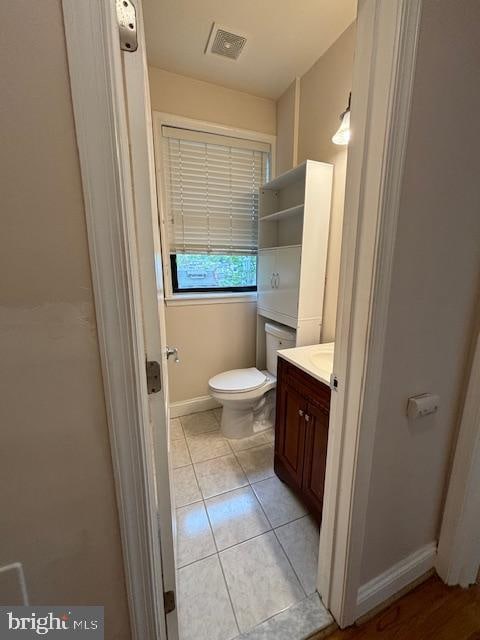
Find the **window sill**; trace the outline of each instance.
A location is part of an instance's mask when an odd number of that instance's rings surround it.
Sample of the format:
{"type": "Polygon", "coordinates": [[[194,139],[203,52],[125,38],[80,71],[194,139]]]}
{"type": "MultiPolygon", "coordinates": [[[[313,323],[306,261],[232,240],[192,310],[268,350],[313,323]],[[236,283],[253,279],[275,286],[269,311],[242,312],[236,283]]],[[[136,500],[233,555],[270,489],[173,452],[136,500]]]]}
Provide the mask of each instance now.
{"type": "Polygon", "coordinates": [[[257,298],[257,292],[252,292],[226,293],[207,293],[175,294],[164,299],[167,306],[185,306],[232,303],[256,302],[257,298]]]}

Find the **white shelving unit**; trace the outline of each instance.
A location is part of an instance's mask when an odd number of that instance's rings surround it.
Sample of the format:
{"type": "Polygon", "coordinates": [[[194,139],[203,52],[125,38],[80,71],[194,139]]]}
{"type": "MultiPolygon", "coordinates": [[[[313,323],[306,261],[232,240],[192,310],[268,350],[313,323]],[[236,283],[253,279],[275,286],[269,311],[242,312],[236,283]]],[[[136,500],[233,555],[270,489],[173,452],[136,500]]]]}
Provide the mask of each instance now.
{"type": "Polygon", "coordinates": [[[265,341],[264,326],[266,321],[273,320],[296,330],[296,346],[319,343],[322,321],[333,174],[333,166],[329,164],[308,160],[293,169],[272,180],[260,189],[259,206],[259,235],[257,315],[257,367],[265,368],[265,341]]]}
{"type": "Polygon", "coordinates": [[[267,222],[274,222],[294,216],[301,214],[303,214],[304,205],[300,204],[274,213],[263,216],[260,220],[262,223],[267,222]]]}

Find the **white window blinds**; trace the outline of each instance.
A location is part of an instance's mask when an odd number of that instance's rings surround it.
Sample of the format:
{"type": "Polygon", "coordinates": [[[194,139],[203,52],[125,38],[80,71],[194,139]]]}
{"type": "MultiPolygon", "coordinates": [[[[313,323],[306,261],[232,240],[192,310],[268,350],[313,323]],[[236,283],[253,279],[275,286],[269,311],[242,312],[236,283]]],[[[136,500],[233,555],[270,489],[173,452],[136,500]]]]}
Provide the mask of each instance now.
{"type": "Polygon", "coordinates": [[[170,253],[204,253],[250,255],[258,251],[258,189],[269,177],[270,145],[264,143],[166,126],[162,126],[164,170],[170,253]]]}

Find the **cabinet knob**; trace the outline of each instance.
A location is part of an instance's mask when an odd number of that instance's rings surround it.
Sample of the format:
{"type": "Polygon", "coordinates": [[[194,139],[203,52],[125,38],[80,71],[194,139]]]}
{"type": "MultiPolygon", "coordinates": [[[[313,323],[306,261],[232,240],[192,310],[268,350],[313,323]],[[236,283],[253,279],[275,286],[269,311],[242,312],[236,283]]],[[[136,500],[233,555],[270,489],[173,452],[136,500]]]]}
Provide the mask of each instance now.
{"type": "Polygon", "coordinates": [[[305,421],[308,422],[309,422],[310,418],[310,417],[307,413],[305,416],[305,421]]]}
{"type": "Polygon", "coordinates": [[[302,417],[304,416],[304,411],[301,409],[299,409],[298,412],[299,416],[302,417]]]}

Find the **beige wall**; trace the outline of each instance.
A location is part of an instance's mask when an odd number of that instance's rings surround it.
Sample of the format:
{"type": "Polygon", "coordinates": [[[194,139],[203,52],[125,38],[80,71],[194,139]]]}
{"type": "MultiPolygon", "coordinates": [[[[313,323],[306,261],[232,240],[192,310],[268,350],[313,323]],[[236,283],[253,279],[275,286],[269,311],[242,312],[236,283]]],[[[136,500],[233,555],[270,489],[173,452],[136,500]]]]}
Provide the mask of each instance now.
{"type": "Polygon", "coordinates": [[[276,143],[276,175],[280,175],[297,165],[298,147],[298,135],[299,113],[300,91],[300,79],[296,78],[289,86],[277,101],[276,106],[277,139],[276,143]]]}
{"type": "Polygon", "coordinates": [[[387,342],[368,508],[362,575],[362,582],[368,581],[422,546],[437,539],[452,443],[455,432],[475,317],[475,307],[479,292],[480,188],[478,169],[479,127],[472,124],[472,117],[480,106],[480,92],[478,80],[480,5],[477,0],[463,0],[461,12],[451,0],[424,0],[409,136],[394,261],[393,282],[386,338],[387,342]],[[407,397],[423,392],[437,392],[440,396],[440,410],[436,415],[411,423],[405,416],[407,397]]]}
{"type": "Polygon", "coordinates": [[[335,145],[330,140],[339,125],[339,114],[345,110],[351,86],[355,40],[355,26],[353,23],[300,80],[300,107],[298,149],[298,163],[308,159],[317,160],[334,164],[334,178],[327,264],[327,279],[325,293],[322,341],[334,340],[338,288],[346,170],[347,148],[335,145]]]}
{"type": "MultiPolygon", "coordinates": [[[[256,304],[251,302],[178,306],[166,306],[167,336],[168,343],[179,348],[181,364],[169,363],[170,401],[176,402],[208,395],[208,379],[214,375],[229,369],[253,366],[255,361],[256,304]]],[[[276,106],[274,101],[150,67],[149,73],[152,108],[159,111],[230,126],[275,135],[276,106]]]]}
{"type": "Polygon", "coordinates": [[[227,303],[169,307],[167,311],[167,338],[170,343],[178,347],[181,362],[177,365],[169,361],[170,398],[172,402],[200,396],[208,395],[208,379],[218,373],[232,369],[254,366],[255,362],[256,336],[256,302],[249,303],[227,303]]]}
{"type": "Polygon", "coordinates": [[[275,102],[267,98],[263,98],[210,83],[165,71],[155,67],[149,67],[149,75],[152,109],[196,119],[275,135],[275,102]]]}
{"type": "MultiPolygon", "coordinates": [[[[23,563],[31,604],[103,604],[106,612],[106,639],[128,639],[130,634],[119,533],[92,296],[83,204],[68,79],[60,0],[39,3],[26,0],[16,0],[2,6],[1,100],[2,142],[0,149],[0,168],[2,200],[2,232],[0,236],[0,313],[1,391],[0,414],[1,433],[0,456],[0,566],[15,562],[23,563]]],[[[18,603],[16,584],[0,573],[2,597],[18,603]],[[13,587],[8,595],[7,583],[13,587]]]]}

